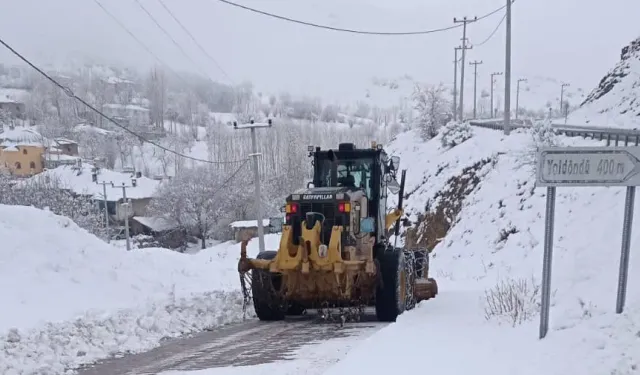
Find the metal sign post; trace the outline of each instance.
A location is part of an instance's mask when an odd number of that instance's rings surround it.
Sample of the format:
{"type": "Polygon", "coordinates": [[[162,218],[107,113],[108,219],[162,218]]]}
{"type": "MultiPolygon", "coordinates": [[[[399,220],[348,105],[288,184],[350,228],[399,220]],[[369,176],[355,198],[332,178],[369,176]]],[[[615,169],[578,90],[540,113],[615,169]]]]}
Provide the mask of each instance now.
{"type": "Polygon", "coordinates": [[[538,153],[537,168],[537,186],[547,186],[544,249],[539,339],[544,338],[548,332],[551,282],[551,278],[555,200],[555,188],[559,186],[627,186],[624,214],[620,265],[616,306],[616,313],[623,313],[626,295],[630,249],[630,245],[636,186],[640,186],[640,147],[562,147],[544,148],[538,153]]]}

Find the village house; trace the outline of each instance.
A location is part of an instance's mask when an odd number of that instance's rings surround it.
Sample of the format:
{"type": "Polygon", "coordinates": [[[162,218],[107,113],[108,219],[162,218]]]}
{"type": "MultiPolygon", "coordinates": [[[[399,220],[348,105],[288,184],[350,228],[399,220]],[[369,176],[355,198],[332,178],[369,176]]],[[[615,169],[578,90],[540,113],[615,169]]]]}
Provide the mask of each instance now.
{"type": "Polygon", "coordinates": [[[0,111],[6,111],[11,118],[24,119],[26,111],[25,108],[25,104],[20,102],[14,101],[10,99],[6,99],[0,98],[0,111]]]}
{"type": "Polygon", "coordinates": [[[76,166],[60,166],[54,169],[50,169],[33,178],[42,179],[46,182],[54,180],[59,182],[62,188],[68,189],[77,194],[91,197],[100,209],[104,209],[105,203],[112,225],[123,225],[125,217],[131,219],[136,216],[146,216],[148,206],[160,182],[143,176],[139,173],[123,173],[95,167],[91,164],[79,162],[76,166]],[[128,210],[123,204],[123,183],[125,187],[127,199],[131,204],[128,210]],[[103,194],[106,189],[106,198],[103,194]]]}
{"type": "Polygon", "coordinates": [[[44,156],[46,149],[42,142],[42,136],[34,130],[20,127],[0,133],[0,171],[14,176],[23,177],[31,176],[42,172],[45,167],[44,162],[44,156]]]}
{"type": "Polygon", "coordinates": [[[103,110],[106,115],[117,119],[121,121],[125,120],[126,124],[122,125],[143,126],[150,124],[150,113],[149,109],[137,105],[129,104],[127,105],[112,103],[104,105],[103,110]]]}
{"type": "Polygon", "coordinates": [[[32,176],[42,172],[44,168],[44,158],[45,148],[42,144],[21,142],[2,142],[0,145],[0,171],[14,176],[23,177],[32,176]]]}
{"type": "Polygon", "coordinates": [[[46,149],[45,158],[45,168],[52,169],[62,165],[76,165],[80,161],[78,143],[69,139],[61,138],[56,138],[49,142],[50,146],[46,149]]]}
{"type": "Polygon", "coordinates": [[[19,89],[0,88],[0,111],[7,113],[11,119],[19,119],[23,120],[26,118],[26,114],[25,99],[28,94],[28,91],[19,89]]]}

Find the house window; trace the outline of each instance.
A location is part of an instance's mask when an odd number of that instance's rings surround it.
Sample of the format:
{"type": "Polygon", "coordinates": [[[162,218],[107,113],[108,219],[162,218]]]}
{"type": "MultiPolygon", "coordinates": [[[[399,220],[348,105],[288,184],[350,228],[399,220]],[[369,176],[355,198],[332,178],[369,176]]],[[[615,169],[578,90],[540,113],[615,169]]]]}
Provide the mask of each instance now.
{"type": "Polygon", "coordinates": [[[36,167],[36,163],[32,161],[31,163],[30,161],[30,169],[35,169],[36,167]]]}
{"type": "Polygon", "coordinates": [[[19,170],[20,168],[21,170],[21,164],[20,162],[16,162],[15,165],[15,169],[19,170]]]}
{"type": "Polygon", "coordinates": [[[27,152],[27,149],[23,149],[22,151],[24,155],[25,154],[26,156],[27,152]]]}

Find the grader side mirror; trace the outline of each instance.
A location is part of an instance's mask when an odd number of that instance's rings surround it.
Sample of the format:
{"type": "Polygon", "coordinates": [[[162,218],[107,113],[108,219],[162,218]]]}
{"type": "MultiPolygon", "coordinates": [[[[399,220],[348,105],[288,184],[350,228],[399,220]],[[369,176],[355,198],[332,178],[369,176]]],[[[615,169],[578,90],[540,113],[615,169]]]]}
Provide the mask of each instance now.
{"type": "Polygon", "coordinates": [[[390,166],[391,170],[395,170],[396,172],[399,168],[400,162],[400,157],[396,156],[392,156],[390,162],[390,166]]]}

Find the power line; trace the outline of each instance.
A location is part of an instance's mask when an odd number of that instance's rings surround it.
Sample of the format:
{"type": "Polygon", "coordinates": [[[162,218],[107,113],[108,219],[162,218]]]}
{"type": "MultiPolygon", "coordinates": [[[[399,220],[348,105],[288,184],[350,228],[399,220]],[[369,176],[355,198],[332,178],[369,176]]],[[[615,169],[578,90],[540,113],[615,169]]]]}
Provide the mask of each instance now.
{"type": "Polygon", "coordinates": [[[202,69],[186,52],[176,41],[171,35],[142,4],[139,0],[134,0],[136,3],[146,14],[153,22],[164,34],[168,38],[169,38],[176,48],[178,48],[182,55],[190,61],[203,75],[207,76],[206,72],[202,70],[202,69]]]}
{"type": "Polygon", "coordinates": [[[186,80],[161,59],[143,42],[128,28],[114,15],[110,12],[101,4],[99,0],[93,0],[102,10],[106,14],[115,22],[141,46],[148,53],[155,58],[158,63],[171,72],[176,76],[182,81],[186,83],[186,80]]]}
{"type": "MultiPolygon", "coordinates": [[[[329,30],[357,34],[391,36],[422,35],[446,31],[462,27],[462,25],[458,24],[456,25],[428,30],[399,32],[387,32],[369,31],[334,27],[295,19],[256,9],[227,0],[215,0],[225,4],[246,10],[251,12],[278,19],[298,24],[329,30]]],[[[495,10],[480,17],[474,21],[478,21],[488,17],[506,8],[506,5],[495,10]]]]}
{"type": "Polygon", "coordinates": [[[495,28],[485,40],[478,44],[474,44],[475,47],[481,46],[485,44],[490,40],[492,39],[492,38],[496,33],[499,29],[502,24],[505,20],[506,18],[506,14],[505,14],[495,28]]]}
{"type": "Polygon", "coordinates": [[[174,20],[191,39],[196,45],[213,63],[223,74],[227,79],[233,83],[234,81],[218,62],[218,61],[209,54],[196,39],[193,35],[174,14],[168,7],[163,0],[158,0],[162,6],[170,15],[174,20]]]}
{"type": "Polygon", "coordinates": [[[13,48],[0,37],[0,43],[17,57],[39,73],[48,80],[63,91],[68,96],[78,101],[102,117],[116,126],[135,136],[140,140],[155,146],[163,150],[184,158],[194,161],[217,165],[222,164],[229,164],[241,162],[245,162],[249,159],[242,159],[230,161],[213,161],[192,157],[182,153],[172,150],[153,141],[147,139],[127,127],[122,125],[78,96],[69,88],[63,85],[42,70],[13,48]]]}

